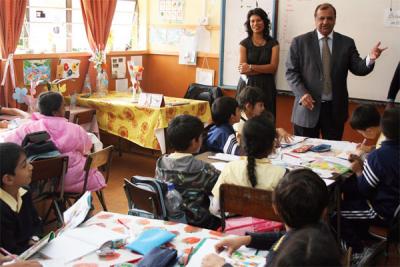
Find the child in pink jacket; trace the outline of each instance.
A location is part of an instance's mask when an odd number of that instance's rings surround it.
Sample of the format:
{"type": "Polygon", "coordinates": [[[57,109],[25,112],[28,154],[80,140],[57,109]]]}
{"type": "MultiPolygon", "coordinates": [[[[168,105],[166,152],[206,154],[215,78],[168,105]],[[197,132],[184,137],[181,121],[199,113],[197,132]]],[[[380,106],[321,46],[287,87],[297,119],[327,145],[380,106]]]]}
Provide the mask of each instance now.
{"type": "MultiPolygon", "coordinates": [[[[86,131],[80,126],[69,122],[64,117],[65,110],[63,98],[60,93],[51,91],[40,94],[38,102],[40,113],[33,113],[31,117],[32,121],[22,125],[16,129],[14,133],[5,138],[5,142],[13,142],[20,145],[27,134],[39,131],[47,131],[60,153],[69,157],[68,168],[64,183],[64,190],[67,192],[80,192],[83,190],[84,176],[85,155],[89,153],[92,146],[92,143],[86,131]]],[[[94,191],[105,187],[105,181],[103,175],[97,170],[90,170],[90,174],[88,178],[87,190],[94,191]]]]}

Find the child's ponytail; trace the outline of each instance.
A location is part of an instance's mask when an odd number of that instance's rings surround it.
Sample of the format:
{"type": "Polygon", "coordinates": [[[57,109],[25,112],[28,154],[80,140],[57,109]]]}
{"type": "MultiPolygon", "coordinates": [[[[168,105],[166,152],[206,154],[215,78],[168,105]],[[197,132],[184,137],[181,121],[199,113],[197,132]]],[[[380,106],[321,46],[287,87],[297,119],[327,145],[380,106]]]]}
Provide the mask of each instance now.
{"type": "Polygon", "coordinates": [[[256,158],[260,158],[267,157],[273,150],[274,140],[276,136],[276,132],[274,124],[268,117],[264,115],[260,115],[247,120],[243,128],[243,135],[244,150],[247,156],[247,172],[249,180],[253,188],[257,185],[257,180],[255,168],[256,166],[256,158]]]}

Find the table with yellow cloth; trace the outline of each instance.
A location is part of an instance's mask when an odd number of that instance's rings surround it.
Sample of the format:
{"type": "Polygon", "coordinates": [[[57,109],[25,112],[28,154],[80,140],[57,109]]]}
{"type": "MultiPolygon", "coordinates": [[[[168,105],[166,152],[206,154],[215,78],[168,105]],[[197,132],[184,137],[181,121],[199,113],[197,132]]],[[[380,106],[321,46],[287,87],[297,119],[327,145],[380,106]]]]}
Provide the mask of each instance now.
{"type": "Polygon", "coordinates": [[[89,98],[77,97],[77,105],[95,108],[96,112],[99,128],[109,133],[122,137],[139,145],[150,149],[161,150],[163,154],[166,152],[165,143],[164,129],[168,127],[169,122],[178,115],[187,114],[198,117],[203,123],[207,124],[211,122],[211,113],[209,103],[205,101],[168,97],[164,97],[166,106],[161,108],[143,107],[139,106],[135,103],[132,94],[111,92],[106,96],[90,96],[89,98]]]}

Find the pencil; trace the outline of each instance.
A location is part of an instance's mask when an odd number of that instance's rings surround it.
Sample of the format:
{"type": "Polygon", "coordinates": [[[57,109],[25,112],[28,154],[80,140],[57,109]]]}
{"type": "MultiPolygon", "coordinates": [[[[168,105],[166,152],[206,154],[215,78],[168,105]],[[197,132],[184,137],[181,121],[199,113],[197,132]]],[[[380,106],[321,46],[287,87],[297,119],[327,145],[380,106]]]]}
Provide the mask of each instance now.
{"type": "Polygon", "coordinates": [[[361,145],[365,145],[367,141],[367,140],[368,139],[364,138],[362,143],[361,144],[361,145]]]}
{"type": "Polygon", "coordinates": [[[12,254],[2,247],[0,247],[0,251],[4,254],[13,258],[13,259],[17,259],[17,256],[16,256],[12,254]]]}
{"type": "Polygon", "coordinates": [[[130,227],[126,225],[123,221],[118,218],[117,221],[119,223],[123,225],[126,229],[130,230],[130,227]]]}

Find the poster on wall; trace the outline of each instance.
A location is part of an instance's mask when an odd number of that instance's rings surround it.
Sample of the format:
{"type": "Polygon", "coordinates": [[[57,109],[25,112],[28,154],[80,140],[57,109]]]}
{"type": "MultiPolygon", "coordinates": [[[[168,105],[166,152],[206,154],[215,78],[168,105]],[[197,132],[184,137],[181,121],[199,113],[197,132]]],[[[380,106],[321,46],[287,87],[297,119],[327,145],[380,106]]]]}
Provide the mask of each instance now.
{"type": "Polygon", "coordinates": [[[23,70],[24,84],[29,85],[30,85],[30,81],[37,81],[41,80],[42,82],[40,83],[47,82],[50,80],[51,70],[51,60],[49,59],[44,59],[42,60],[24,60],[23,63],[23,70]]]}
{"type": "Polygon", "coordinates": [[[184,0],[159,0],[159,13],[161,18],[166,21],[182,22],[184,19],[184,0]]]}
{"type": "Polygon", "coordinates": [[[186,34],[181,37],[181,38],[179,50],[179,64],[192,65],[196,65],[197,57],[197,46],[196,35],[186,34]]]}
{"type": "Polygon", "coordinates": [[[115,79],[120,79],[125,78],[126,74],[126,66],[125,57],[112,57],[111,60],[111,64],[112,78],[115,79]]]}
{"type": "Polygon", "coordinates": [[[79,78],[80,74],[79,73],[80,60],[74,59],[60,59],[57,66],[57,77],[63,79],[75,78],[79,78]]]}

